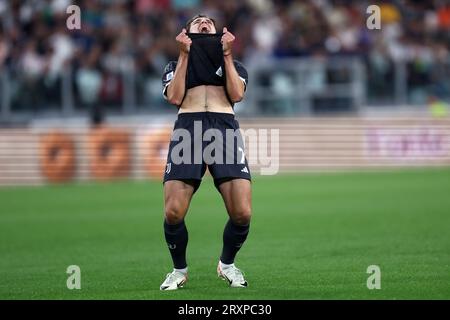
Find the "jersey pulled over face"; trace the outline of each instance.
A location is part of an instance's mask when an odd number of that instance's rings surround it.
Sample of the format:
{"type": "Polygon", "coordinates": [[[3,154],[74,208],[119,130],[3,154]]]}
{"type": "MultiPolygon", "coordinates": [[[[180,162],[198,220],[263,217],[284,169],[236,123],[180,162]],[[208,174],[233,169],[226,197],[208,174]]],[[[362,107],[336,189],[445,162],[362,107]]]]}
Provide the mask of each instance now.
{"type": "Polygon", "coordinates": [[[187,73],[186,88],[189,89],[201,85],[225,86],[225,76],[221,71],[224,67],[224,60],[221,42],[222,34],[201,34],[189,33],[188,35],[192,41],[190,48],[187,73]]]}

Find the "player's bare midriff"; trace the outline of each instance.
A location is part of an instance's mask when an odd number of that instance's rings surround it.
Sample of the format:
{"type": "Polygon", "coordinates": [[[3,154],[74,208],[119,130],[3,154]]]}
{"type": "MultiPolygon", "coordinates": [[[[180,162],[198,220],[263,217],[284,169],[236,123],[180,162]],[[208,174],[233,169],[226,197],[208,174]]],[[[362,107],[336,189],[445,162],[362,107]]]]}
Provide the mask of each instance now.
{"type": "Polygon", "coordinates": [[[234,114],[233,109],[226,95],[225,89],[223,86],[219,86],[201,85],[188,90],[182,104],[179,109],[178,113],[201,112],[210,112],[227,113],[234,114]]]}

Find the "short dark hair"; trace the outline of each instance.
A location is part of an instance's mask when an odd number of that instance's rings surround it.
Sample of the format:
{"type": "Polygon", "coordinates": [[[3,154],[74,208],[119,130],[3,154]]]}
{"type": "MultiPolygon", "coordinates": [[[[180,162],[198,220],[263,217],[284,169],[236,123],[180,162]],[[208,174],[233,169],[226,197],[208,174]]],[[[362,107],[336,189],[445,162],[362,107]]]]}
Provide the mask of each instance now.
{"type": "Polygon", "coordinates": [[[187,32],[189,32],[190,27],[193,21],[197,19],[198,18],[207,18],[211,20],[213,23],[215,27],[216,25],[216,21],[212,18],[204,14],[197,14],[186,22],[185,29],[186,27],[187,32]]]}

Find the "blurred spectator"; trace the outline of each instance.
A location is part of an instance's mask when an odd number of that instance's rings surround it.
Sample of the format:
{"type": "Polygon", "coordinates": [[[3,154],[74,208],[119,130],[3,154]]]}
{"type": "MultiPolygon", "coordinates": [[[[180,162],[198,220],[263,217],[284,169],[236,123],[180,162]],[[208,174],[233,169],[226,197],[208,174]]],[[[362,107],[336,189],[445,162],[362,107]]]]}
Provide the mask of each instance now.
{"type": "Polygon", "coordinates": [[[449,31],[450,29],[450,5],[449,4],[440,6],[437,12],[438,20],[438,24],[440,29],[449,31]]]}
{"type": "Polygon", "coordinates": [[[92,107],[98,103],[100,90],[102,83],[102,75],[100,71],[96,68],[97,64],[98,54],[99,52],[98,47],[96,49],[92,50],[91,54],[83,61],[80,67],[76,72],[75,78],[75,82],[78,89],[81,103],[86,106],[92,107]]]}
{"type": "Polygon", "coordinates": [[[6,60],[9,55],[9,43],[0,28],[0,67],[1,67],[5,64],[6,60]]]}

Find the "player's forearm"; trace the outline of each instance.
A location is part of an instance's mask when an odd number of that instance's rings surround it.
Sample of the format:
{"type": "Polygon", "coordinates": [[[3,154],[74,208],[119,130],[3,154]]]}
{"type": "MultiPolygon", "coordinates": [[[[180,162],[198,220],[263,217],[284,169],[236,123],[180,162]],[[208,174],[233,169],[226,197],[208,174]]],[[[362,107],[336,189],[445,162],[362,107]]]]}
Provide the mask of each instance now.
{"type": "Polygon", "coordinates": [[[226,87],[228,95],[230,99],[234,104],[242,100],[244,95],[245,87],[243,82],[240,78],[234,65],[233,59],[231,54],[227,56],[224,56],[224,60],[226,73],[226,87]]]}
{"type": "Polygon", "coordinates": [[[176,69],[172,80],[168,86],[167,91],[167,100],[172,104],[177,105],[181,104],[185,94],[185,83],[187,70],[188,60],[188,53],[181,52],[179,56],[176,69]]]}

